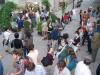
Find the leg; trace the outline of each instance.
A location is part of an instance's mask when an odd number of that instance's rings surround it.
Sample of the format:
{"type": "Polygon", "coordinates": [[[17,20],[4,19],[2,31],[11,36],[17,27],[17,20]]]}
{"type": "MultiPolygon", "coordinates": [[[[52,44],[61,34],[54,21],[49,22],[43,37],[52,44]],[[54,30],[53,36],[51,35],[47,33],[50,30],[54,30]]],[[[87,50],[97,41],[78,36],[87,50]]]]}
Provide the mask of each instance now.
{"type": "Polygon", "coordinates": [[[91,47],[91,40],[88,40],[88,45],[87,43],[88,51],[90,54],[92,50],[91,47]]]}
{"type": "Polygon", "coordinates": [[[99,49],[98,48],[94,48],[93,50],[92,48],[92,56],[93,62],[95,62],[97,53],[99,49]]]}

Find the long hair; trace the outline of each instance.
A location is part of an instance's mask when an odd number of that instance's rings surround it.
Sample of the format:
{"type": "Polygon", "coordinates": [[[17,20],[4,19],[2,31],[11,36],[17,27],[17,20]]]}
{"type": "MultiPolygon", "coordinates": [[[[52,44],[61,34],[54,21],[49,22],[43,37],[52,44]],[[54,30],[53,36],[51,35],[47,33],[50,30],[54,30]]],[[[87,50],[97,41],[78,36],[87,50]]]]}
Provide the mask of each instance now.
{"type": "Polygon", "coordinates": [[[31,36],[32,36],[30,31],[29,30],[25,30],[25,34],[27,38],[28,36],[29,40],[31,36]]]}
{"type": "Polygon", "coordinates": [[[57,64],[58,69],[59,68],[63,68],[63,70],[66,66],[66,64],[64,60],[59,60],[57,64]]]}
{"type": "Polygon", "coordinates": [[[47,25],[49,28],[50,22],[52,26],[52,22],[49,20],[47,25]]]}
{"type": "Polygon", "coordinates": [[[33,71],[35,68],[35,64],[33,63],[31,58],[27,57],[26,57],[24,61],[25,70],[26,69],[29,71],[33,71]]]}

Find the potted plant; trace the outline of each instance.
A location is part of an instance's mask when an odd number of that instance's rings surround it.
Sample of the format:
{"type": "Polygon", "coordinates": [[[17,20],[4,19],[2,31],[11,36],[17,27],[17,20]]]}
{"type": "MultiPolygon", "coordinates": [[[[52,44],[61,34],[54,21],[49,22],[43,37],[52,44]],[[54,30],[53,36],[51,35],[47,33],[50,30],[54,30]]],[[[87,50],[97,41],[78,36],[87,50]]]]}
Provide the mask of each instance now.
{"type": "Polygon", "coordinates": [[[52,22],[55,23],[57,19],[58,19],[56,15],[51,12],[50,13],[50,17],[52,22]]]}
{"type": "Polygon", "coordinates": [[[15,8],[16,10],[17,5],[12,2],[8,2],[6,3],[1,7],[0,12],[0,26],[1,30],[5,30],[3,29],[11,27],[10,23],[11,19],[11,13],[15,8]]]}
{"type": "Polygon", "coordinates": [[[41,20],[38,24],[37,31],[38,29],[38,34],[42,36],[42,22],[41,20]]]}
{"type": "Polygon", "coordinates": [[[50,9],[50,5],[49,0],[42,0],[42,4],[45,6],[47,11],[51,10],[50,9]]]}
{"type": "Polygon", "coordinates": [[[30,30],[30,22],[27,20],[25,20],[24,23],[24,27],[26,30],[30,30]]]}

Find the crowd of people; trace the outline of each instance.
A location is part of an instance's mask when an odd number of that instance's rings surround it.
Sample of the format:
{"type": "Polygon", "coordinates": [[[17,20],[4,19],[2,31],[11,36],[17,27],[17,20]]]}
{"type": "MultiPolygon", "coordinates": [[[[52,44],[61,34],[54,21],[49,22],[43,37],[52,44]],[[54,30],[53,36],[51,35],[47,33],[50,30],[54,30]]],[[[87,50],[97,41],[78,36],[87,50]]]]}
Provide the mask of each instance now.
{"type": "MultiPolygon", "coordinates": [[[[87,57],[82,61],[79,61],[78,63],[77,57],[79,50],[80,52],[80,47],[86,45],[86,41],[87,43],[87,48],[89,53],[91,54],[92,52],[92,40],[94,36],[95,33],[97,32],[96,27],[96,23],[94,19],[95,19],[100,16],[100,11],[99,7],[98,9],[89,8],[86,10],[80,10],[80,24],[79,28],[75,31],[75,34],[74,39],[70,39],[68,33],[63,33],[65,34],[61,35],[61,32],[64,28],[62,24],[62,19],[58,18],[57,19],[55,23],[52,23],[51,17],[49,16],[49,12],[45,10],[34,12],[23,11],[23,13],[19,14],[16,19],[16,23],[18,28],[18,31],[21,30],[22,37],[20,39],[19,36],[19,32],[14,33],[14,39],[9,38],[11,37],[9,36],[13,34],[10,28],[6,29],[6,30],[3,34],[3,46],[7,45],[7,50],[4,50],[7,52],[11,54],[12,54],[13,60],[13,66],[16,70],[16,72],[9,73],[6,75],[46,75],[47,73],[44,67],[47,67],[52,65],[55,58],[58,58],[57,63],[54,70],[54,75],[71,75],[71,73],[74,69],[75,71],[75,75],[92,75],[91,71],[89,67],[89,66],[92,61],[93,60],[87,57]],[[42,57],[44,58],[41,60],[42,65],[39,63],[38,62],[39,57],[38,59],[39,54],[38,50],[34,48],[33,39],[32,31],[30,31],[35,25],[37,28],[37,24],[41,21],[40,20],[42,21],[42,28],[43,40],[48,40],[47,47],[48,45],[47,49],[48,51],[46,57],[42,57]]],[[[71,16],[73,15],[69,13],[65,13],[64,17],[63,22],[67,22],[72,20],[71,16]]],[[[3,75],[3,66],[1,61],[0,59],[0,75],[3,75]]],[[[100,65],[97,70],[97,75],[99,75],[100,73],[100,65]]],[[[1,55],[0,58],[1,59],[1,55]]]]}

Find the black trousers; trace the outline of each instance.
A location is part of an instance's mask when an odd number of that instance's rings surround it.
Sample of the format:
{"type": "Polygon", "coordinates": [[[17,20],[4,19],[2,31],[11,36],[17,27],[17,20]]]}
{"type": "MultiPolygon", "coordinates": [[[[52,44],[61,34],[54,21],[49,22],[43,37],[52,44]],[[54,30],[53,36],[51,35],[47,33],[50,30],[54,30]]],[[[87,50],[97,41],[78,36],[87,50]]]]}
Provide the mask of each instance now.
{"type": "Polygon", "coordinates": [[[88,51],[90,54],[92,52],[91,43],[91,39],[87,39],[88,45],[87,43],[88,51]]]}
{"type": "Polygon", "coordinates": [[[86,38],[87,40],[88,35],[87,34],[89,33],[85,32],[83,36],[82,46],[83,45],[84,45],[86,38]]]}

